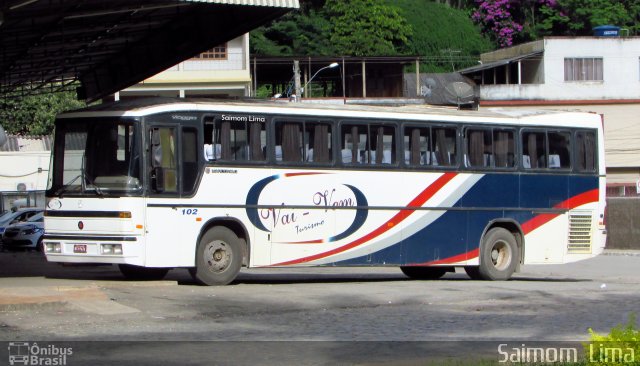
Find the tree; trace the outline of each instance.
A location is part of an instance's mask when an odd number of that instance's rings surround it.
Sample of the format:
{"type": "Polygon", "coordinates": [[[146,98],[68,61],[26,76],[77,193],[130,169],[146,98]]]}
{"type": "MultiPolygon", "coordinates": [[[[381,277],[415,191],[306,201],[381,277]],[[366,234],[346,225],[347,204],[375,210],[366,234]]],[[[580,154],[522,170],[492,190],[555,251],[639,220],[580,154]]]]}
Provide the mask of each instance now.
{"type": "Polygon", "coordinates": [[[605,25],[615,25],[629,29],[630,34],[637,34],[640,29],[640,0],[634,0],[624,1],[616,0],[557,0],[557,5],[546,9],[545,18],[540,25],[541,34],[547,34],[577,36],[582,36],[591,35],[594,27],[605,25]]]}
{"type": "Polygon", "coordinates": [[[434,2],[426,2],[422,0],[386,0],[396,5],[400,9],[400,13],[413,28],[413,33],[409,40],[406,53],[412,55],[419,55],[422,59],[420,70],[424,72],[451,72],[477,63],[478,54],[494,49],[493,43],[486,37],[482,36],[478,26],[474,25],[467,12],[434,2]]]}
{"type": "Polygon", "coordinates": [[[30,135],[44,135],[49,134],[53,131],[55,116],[59,113],[67,110],[80,108],[86,105],[84,102],[76,100],[76,92],[59,92],[37,95],[0,99],[0,120],[7,133],[13,134],[30,135]]]}
{"type": "Polygon", "coordinates": [[[273,23],[269,26],[260,27],[250,33],[251,39],[250,45],[252,53],[258,55],[282,56],[303,55],[316,55],[320,56],[333,54],[334,51],[329,39],[330,23],[321,9],[307,8],[297,12],[291,12],[273,23]]]}
{"type": "Polygon", "coordinates": [[[476,23],[480,24],[484,32],[490,36],[496,42],[499,47],[508,47],[513,45],[514,37],[523,30],[523,26],[514,20],[511,11],[511,0],[476,0],[478,4],[478,8],[474,12],[471,17],[476,23]]]}
{"type": "Polygon", "coordinates": [[[392,55],[400,53],[405,49],[409,38],[412,34],[412,28],[399,13],[397,8],[386,4],[380,0],[327,0],[324,7],[331,24],[331,32],[330,39],[337,54],[357,56],[392,55]]]}

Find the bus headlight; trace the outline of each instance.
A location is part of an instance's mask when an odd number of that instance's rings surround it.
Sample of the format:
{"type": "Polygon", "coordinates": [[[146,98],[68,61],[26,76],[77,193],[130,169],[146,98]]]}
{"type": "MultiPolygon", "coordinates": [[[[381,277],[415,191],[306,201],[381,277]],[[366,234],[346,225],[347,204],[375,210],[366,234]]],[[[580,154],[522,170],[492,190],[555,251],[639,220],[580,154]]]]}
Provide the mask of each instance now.
{"type": "Polygon", "coordinates": [[[101,244],[101,252],[102,254],[111,255],[120,255],[123,253],[122,250],[122,245],[120,244],[101,244]]]}
{"type": "Polygon", "coordinates": [[[61,253],[61,243],[57,242],[46,242],[45,245],[45,252],[48,253],[61,253]]]}

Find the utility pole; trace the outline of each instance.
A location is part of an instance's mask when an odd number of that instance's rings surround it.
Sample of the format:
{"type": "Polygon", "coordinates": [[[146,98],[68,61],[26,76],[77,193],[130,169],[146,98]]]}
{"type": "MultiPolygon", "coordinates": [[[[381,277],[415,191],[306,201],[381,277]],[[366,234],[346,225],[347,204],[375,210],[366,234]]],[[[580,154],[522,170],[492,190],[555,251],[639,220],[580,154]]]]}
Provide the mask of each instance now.
{"type": "Polygon", "coordinates": [[[294,60],[294,87],[296,98],[296,100],[301,97],[301,89],[300,72],[299,60],[294,60]]]}

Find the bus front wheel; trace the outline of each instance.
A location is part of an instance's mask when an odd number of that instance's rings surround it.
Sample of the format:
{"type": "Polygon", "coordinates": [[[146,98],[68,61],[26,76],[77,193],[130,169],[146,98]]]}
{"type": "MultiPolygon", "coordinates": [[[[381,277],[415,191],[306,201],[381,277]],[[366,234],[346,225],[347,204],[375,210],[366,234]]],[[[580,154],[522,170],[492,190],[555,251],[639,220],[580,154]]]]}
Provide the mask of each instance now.
{"type": "Polygon", "coordinates": [[[452,270],[452,268],[446,267],[438,267],[416,266],[401,266],[400,268],[403,273],[408,277],[412,279],[421,280],[435,280],[440,278],[447,272],[452,270]]]}
{"type": "Polygon", "coordinates": [[[479,267],[474,268],[470,268],[466,271],[472,279],[493,280],[508,280],[515,271],[519,260],[519,251],[515,237],[510,231],[500,227],[496,227],[489,230],[484,236],[480,250],[479,267]]]}
{"type": "Polygon", "coordinates": [[[243,254],[241,246],[241,240],[236,236],[234,232],[225,227],[218,226],[210,229],[203,235],[197,247],[195,267],[190,269],[191,275],[198,283],[211,286],[216,285],[224,285],[228,284],[234,280],[239,272],[242,265],[242,258],[243,254]]]}

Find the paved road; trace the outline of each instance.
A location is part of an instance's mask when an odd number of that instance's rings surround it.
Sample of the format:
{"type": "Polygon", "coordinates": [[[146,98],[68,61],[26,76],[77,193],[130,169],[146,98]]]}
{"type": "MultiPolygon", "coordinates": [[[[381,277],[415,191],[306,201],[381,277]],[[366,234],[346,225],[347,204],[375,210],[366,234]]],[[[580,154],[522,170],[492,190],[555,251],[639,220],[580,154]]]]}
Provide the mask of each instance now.
{"type": "MultiPolygon", "coordinates": [[[[155,346],[156,354],[171,358],[173,341],[287,341],[275,343],[252,343],[252,349],[268,348],[275,364],[281,362],[289,347],[305,348],[289,341],[337,341],[345,355],[355,347],[370,347],[379,353],[386,344],[353,341],[417,342],[441,340],[458,341],[579,341],[588,339],[588,327],[604,333],[617,324],[626,322],[630,313],[640,314],[640,255],[605,255],[575,264],[526,267],[509,282],[470,281],[464,273],[448,274],[439,281],[414,281],[406,279],[397,268],[331,268],[244,270],[233,285],[222,287],[204,287],[196,285],[185,270],[171,270],[165,281],[133,282],[123,280],[115,267],[65,267],[45,262],[39,253],[0,253],[0,341],[31,340],[56,342],[69,341],[111,341],[114,347],[128,341],[170,341],[155,346]]],[[[179,343],[184,347],[196,347],[190,353],[206,359],[211,352],[210,343],[179,343]]],[[[247,348],[247,343],[216,344],[217,350],[228,356],[233,348],[247,348]]],[[[309,357],[314,358],[318,349],[335,343],[312,342],[314,350],[309,357]]],[[[347,358],[337,358],[334,348],[327,363],[347,358]]],[[[417,357],[408,350],[402,354],[412,361],[417,357]]],[[[119,354],[141,355],[130,348],[119,354]]],[[[246,354],[235,349],[233,361],[246,354]]],[[[454,350],[463,347],[458,343],[450,343],[454,350]]],[[[388,357],[396,357],[398,352],[390,352],[388,357]]],[[[408,345],[400,342],[395,348],[408,345]]]]}

